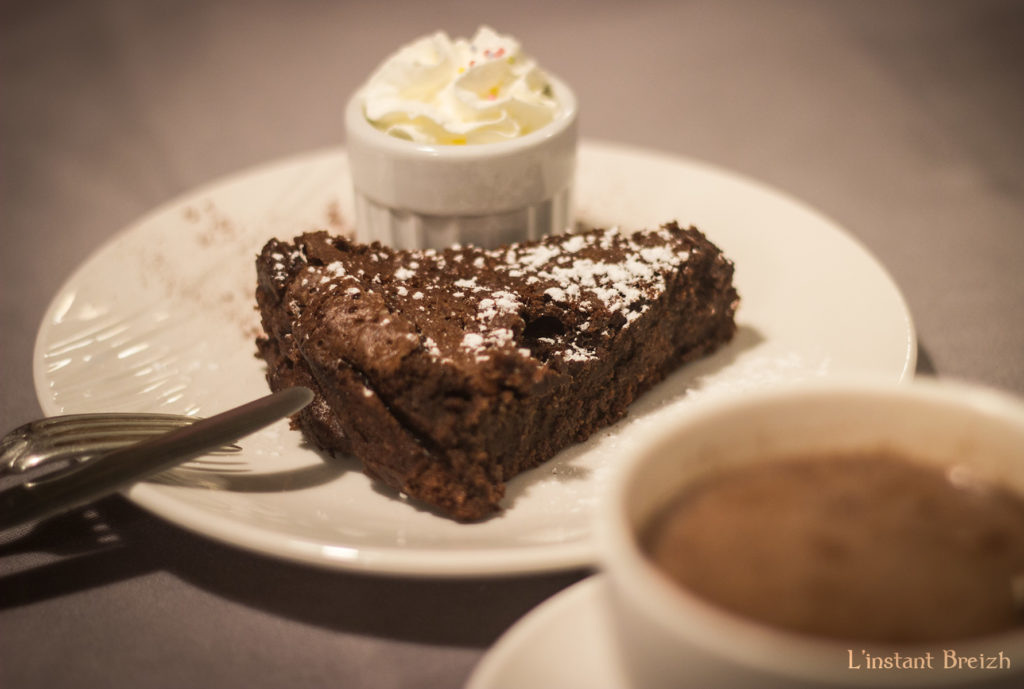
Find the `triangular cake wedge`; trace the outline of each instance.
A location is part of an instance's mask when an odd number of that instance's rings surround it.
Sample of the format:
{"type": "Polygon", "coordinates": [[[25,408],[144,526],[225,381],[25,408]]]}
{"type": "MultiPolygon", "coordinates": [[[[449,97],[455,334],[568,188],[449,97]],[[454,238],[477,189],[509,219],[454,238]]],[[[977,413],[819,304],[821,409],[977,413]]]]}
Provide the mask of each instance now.
{"type": "Polygon", "coordinates": [[[272,389],[302,384],[316,391],[316,400],[296,418],[309,440],[325,451],[356,456],[369,476],[458,520],[478,520],[497,511],[508,479],[549,459],[559,451],[623,417],[630,402],[678,366],[709,353],[733,337],[738,296],[732,284],[733,265],[702,233],[673,224],[637,233],[603,228],[490,250],[468,247],[412,251],[360,244],[322,232],[305,234],[289,242],[270,240],[257,259],[257,298],[265,333],[257,342],[272,389]]]}

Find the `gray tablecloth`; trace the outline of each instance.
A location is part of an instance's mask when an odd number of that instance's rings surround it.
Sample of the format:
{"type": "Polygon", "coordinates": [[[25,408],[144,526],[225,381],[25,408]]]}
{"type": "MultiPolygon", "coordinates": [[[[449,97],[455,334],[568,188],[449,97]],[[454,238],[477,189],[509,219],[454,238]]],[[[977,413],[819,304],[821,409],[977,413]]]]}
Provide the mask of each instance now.
{"type": "MultiPolygon", "coordinates": [[[[918,374],[966,379],[1017,393],[1024,392],[1024,2],[683,2],[675,0],[520,2],[232,2],[7,0],[0,10],[0,214],[0,426],[5,430],[40,414],[31,374],[34,337],[47,303],[87,254],[151,208],[214,178],[289,154],[343,144],[342,107],[347,96],[389,50],[437,28],[468,36],[482,22],[521,38],[528,52],[575,86],[583,106],[582,135],[703,159],[766,182],[812,205],[845,227],[879,258],[905,293],[920,337],[918,374]]],[[[9,689],[76,687],[459,687],[494,640],[522,614],[590,572],[461,581],[414,580],[328,572],[251,555],[182,531],[117,498],[0,539],[0,686],[9,689]]]]}

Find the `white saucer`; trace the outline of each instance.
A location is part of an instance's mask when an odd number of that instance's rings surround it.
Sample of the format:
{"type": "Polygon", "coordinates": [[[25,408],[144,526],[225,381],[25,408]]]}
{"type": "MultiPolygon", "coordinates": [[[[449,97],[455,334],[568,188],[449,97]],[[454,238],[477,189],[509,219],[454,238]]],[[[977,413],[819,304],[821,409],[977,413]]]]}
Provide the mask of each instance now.
{"type": "MultiPolygon", "coordinates": [[[[508,629],[487,652],[474,669],[464,689],[642,689],[635,680],[629,679],[611,612],[609,584],[604,574],[596,574],[575,584],[551,597],[529,612],[508,629]]],[[[984,687],[988,689],[1017,689],[1021,686],[1019,673],[1001,674],[991,670],[949,670],[938,677],[930,674],[919,677],[897,670],[878,670],[878,674],[864,679],[864,686],[984,687]]],[[[688,653],[687,667],[691,669],[692,677],[679,677],[680,689],[752,688],[751,680],[717,666],[714,670],[698,654],[688,653]],[[708,675],[717,678],[711,688],[706,681],[708,675]]],[[[780,680],[782,686],[795,686],[791,680],[780,680]]],[[[997,647],[991,650],[992,658],[1001,651],[997,647]]]]}
{"type": "Polygon", "coordinates": [[[632,689],[624,670],[615,638],[607,602],[606,580],[600,575],[594,575],[558,593],[528,613],[504,633],[474,669],[465,689],[540,689],[550,687],[561,689],[632,689]]]}

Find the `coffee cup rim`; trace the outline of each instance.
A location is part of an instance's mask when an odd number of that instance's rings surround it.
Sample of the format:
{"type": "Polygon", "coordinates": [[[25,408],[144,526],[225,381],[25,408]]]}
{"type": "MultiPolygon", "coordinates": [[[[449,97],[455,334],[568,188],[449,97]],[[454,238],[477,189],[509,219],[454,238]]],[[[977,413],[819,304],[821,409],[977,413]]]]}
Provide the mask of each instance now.
{"type": "MultiPolygon", "coordinates": [[[[855,379],[837,379],[780,386],[742,395],[730,394],[684,405],[677,414],[667,418],[659,431],[640,441],[638,450],[610,472],[595,530],[601,567],[627,604],[639,608],[636,612],[655,622],[663,633],[685,641],[694,647],[741,667],[812,681],[850,681],[835,660],[851,650],[877,646],[854,640],[839,640],[804,635],[774,627],[725,610],[676,585],[660,572],[641,550],[636,538],[637,523],[649,518],[679,486],[664,485],[664,495],[653,497],[641,510],[631,503],[635,477],[654,461],[652,457],[660,451],[676,445],[680,437],[718,419],[739,418],[781,405],[834,403],[856,399],[862,402],[919,405],[925,414],[930,405],[986,419],[1011,430],[1024,444],[1024,402],[1010,394],[962,381],[919,380],[901,383],[855,379]]],[[[1013,649],[1024,663],[1024,628],[972,639],[949,641],[963,654],[976,654],[992,648],[1013,649]]],[[[884,685],[898,683],[938,685],[960,681],[954,672],[921,677],[911,674],[874,676],[884,685]]],[[[908,653],[937,646],[932,642],[900,645],[908,653]]]]}

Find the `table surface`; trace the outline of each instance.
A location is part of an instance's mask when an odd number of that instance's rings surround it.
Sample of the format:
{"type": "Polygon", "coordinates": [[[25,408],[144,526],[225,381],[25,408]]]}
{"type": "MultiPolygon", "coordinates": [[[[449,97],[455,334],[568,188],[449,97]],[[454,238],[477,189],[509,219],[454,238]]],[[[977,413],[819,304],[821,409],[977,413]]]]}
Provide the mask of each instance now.
{"type": "MultiPolygon", "coordinates": [[[[0,426],[5,430],[39,415],[31,371],[33,340],[48,302],[88,252],[157,205],[230,172],[298,152],[343,145],[341,116],[344,99],[392,48],[436,29],[467,36],[482,22],[519,37],[528,52],[576,87],[583,109],[581,134],[710,161],[784,190],[835,219],[877,256],[903,290],[920,337],[918,374],[963,379],[1024,395],[1024,14],[1022,2],[681,2],[676,0],[475,2],[174,2],[15,0],[0,4],[1,111],[0,426]]],[[[0,686],[12,689],[74,687],[460,687],[495,639],[522,615],[591,571],[476,580],[405,579],[331,572],[249,554],[185,532],[114,496],[82,511],[0,536],[0,686]]]]}

